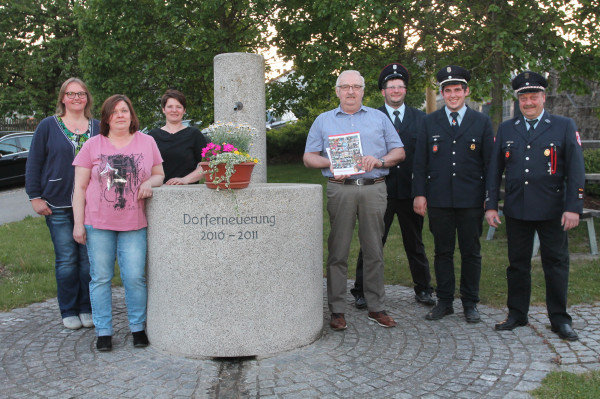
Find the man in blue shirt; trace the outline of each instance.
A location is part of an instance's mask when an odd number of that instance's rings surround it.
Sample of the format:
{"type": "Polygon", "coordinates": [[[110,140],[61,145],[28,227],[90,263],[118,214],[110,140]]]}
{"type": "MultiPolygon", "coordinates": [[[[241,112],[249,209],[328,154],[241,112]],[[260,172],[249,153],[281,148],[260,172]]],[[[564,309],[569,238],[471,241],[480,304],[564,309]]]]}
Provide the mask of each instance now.
{"type": "Polygon", "coordinates": [[[404,159],[403,145],[390,120],[380,111],[362,105],[365,82],[358,71],[347,70],[341,73],[336,81],[336,94],[340,101],[339,107],[318,116],[310,129],[303,158],[305,166],[312,168],[321,168],[323,176],[328,177],[327,192],[327,208],[330,218],[331,229],[328,241],[327,286],[329,308],[332,314],[330,324],[333,330],[342,330],[347,327],[345,316],[347,281],[347,259],[357,217],[359,221],[359,240],[363,251],[364,271],[364,294],[368,304],[368,318],[384,327],[392,327],[397,324],[386,312],[384,307],[385,293],[383,270],[384,266],[382,238],[384,231],[384,216],[387,200],[385,181],[388,169],[404,159]],[[362,149],[362,168],[365,173],[354,175],[335,175],[327,151],[330,146],[328,136],[358,132],[362,149]]]}

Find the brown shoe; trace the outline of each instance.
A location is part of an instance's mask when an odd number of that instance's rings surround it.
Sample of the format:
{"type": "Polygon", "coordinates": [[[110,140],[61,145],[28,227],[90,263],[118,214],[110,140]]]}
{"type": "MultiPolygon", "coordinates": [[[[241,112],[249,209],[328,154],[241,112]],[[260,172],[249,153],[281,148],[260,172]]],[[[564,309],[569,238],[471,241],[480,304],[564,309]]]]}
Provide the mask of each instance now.
{"type": "Polygon", "coordinates": [[[387,328],[396,326],[396,322],[389,316],[387,315],[386,311],[382,311],[378,312],[369,312],[368,315],[368,319],[377,323],[381,326],[387,328]]]}
{"type": "Polygon", "coordinates": [[[332,313],[331,316],[330,326],[333,330],[338,331],[343,330],[347,328],[347,325],[345,320],[344,313],[332,313]]]}

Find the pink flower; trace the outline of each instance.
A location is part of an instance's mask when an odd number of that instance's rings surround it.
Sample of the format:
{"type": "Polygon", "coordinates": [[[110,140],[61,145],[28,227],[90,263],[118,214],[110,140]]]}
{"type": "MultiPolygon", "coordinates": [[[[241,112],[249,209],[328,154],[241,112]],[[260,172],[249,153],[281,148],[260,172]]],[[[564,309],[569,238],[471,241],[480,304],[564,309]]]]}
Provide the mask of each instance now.
{"type": "Polygon", "coordinates": [[[224,152],[233,152],[237,150],[233,145],[229,144],[224,144],[223,149],[224,152]]]}

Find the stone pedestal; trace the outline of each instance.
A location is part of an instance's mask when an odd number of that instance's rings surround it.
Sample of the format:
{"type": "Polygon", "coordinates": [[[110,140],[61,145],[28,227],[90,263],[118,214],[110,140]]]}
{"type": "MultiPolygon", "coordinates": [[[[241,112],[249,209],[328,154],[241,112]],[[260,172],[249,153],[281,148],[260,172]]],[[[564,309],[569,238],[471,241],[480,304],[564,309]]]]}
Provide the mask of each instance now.
{"type": "Polygon", "coordinates": [[[262,161],[256,166],[252,176],[252,183],[266,183],[267,179],[266,154],[266,120],[265,97],[265,77],[264,58],[261,54],[241,53],[225,53],[214,56],[214,120],[222,122],[245,123],[257,129],[257,133],[250,151],[250,155],[262,161]]]}
{"type": "Polygon", "coordinates": [[[165,186],[155,189],[153,196],[147,203],[148,229],[148,312],[147,331],[151,344],[157,348],[175,354],[193,357],[227,357],[264,356],[308,345],[320,337],[323,322],[322,293],[323,260],[322,227],[322,189],[320,185],[300,184],[266,184],[252,183],[248,188],[231,192],[210,190],[203,185],[165,186]]]}

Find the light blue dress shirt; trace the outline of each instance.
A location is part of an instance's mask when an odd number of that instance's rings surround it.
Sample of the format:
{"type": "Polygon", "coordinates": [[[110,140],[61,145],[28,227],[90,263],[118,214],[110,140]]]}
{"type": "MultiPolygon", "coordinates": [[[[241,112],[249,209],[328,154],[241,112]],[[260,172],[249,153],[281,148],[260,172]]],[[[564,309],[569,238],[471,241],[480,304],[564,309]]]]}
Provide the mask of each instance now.
{"type": "MultiPolygon", "coordinates": [[[[458,114],[457,122],[459,127],[465,114],[467,109],[466,105],[464,105],[458,112],[459,116],[458,114]]],[[[451,111],[447,108],[449,107],[445,107],[445,109],[449,123],[450,125],[452,121],[452,117],[450,115],[451,111]]]]}
{"type": "Polygon", "coordinates": [[[536,129],[539,124],[541,120],[544,113],[544,109],[542,109],[542,111],[537,117],[530,119],[524,117],[525,123],[525,125],[527,129],[528,132],[530,128],[529,122],[528,124],[527,121],[537,119],[537,121],[532,128],[536,129]]]}
{"type": "Polygon", "coordinates": [[[398,110],[399,111],[399,115],[398,116],[401,122],[403,121],[404,116],[406,107],[404,103],[397,109],[395,109],[386,103],[385,107],[392,121],[392,123],[395,119],[394,111],[398,110]]]}
{"type": "MultiPolygon", "coordinates": [[[[322,156],[327,157],[326,150],[329,146],[329,135],[359,132],[364,156],[370,155],[379,158],[385,156],[391,149],[403,147],[403,144],[393,125],[387,116],[379,110],[362,105],[360,109],[354,114],[346,114],[339,105],[336,109],[321,113],[315,120],[308,134],[305,152],[320,152],[322,156]]],[[[350,178],[362,178],[375,179],[389,174],[388,168],[375,168],[371,171],[350,178]]],[[[334,177],[329,168],[322,168],[322,174],[326,177],[334,177]]]]}

